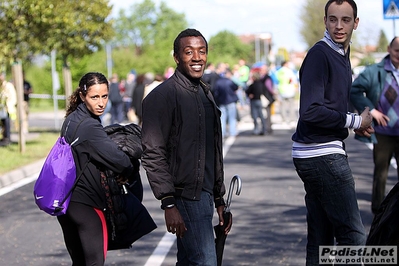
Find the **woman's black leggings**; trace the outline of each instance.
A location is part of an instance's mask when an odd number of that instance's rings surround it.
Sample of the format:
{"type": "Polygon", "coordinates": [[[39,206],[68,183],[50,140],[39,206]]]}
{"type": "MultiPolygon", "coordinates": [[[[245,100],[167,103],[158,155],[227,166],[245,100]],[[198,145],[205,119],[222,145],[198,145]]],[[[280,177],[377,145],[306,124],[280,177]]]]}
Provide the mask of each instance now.
{"type": "Polygon", "coordinates": [[[104,265],[108,246],[108,236],[106,222],[104,214],[101,210],[76,202],[70,202],[68,209],[66,214],[57,217],[62,229],[66,246],[72,260],[72,266],[83,266],[104,265]]]}

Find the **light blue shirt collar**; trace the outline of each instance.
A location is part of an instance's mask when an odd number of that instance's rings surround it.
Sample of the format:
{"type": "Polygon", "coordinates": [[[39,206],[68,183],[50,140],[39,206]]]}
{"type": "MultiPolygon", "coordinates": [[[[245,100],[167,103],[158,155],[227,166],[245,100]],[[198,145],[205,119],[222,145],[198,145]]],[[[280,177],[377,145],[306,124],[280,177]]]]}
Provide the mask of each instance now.
{"type": "Polygon", "coordinates": [[[328,31],[326,29],[324,35],[324,36],[321,40],[328,44],[331,48],[340,54],[344,56],[345,54],[344,46],[333,41],[328,31]]]}

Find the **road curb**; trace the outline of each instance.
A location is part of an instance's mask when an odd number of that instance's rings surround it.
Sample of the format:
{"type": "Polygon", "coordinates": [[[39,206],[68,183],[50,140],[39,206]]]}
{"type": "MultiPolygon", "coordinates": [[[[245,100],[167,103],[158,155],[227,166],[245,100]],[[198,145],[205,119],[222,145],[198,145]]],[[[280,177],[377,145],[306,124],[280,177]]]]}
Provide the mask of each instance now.
{"type": "Polygon", "coordinates": [[[11,171],[0,176],[0,188],[2,188],[10,185],[34,174],[39,172],[43,165],[45,160],[45,158],[44,158],[35,162],[21,167],[17,169],[11,171]]]}

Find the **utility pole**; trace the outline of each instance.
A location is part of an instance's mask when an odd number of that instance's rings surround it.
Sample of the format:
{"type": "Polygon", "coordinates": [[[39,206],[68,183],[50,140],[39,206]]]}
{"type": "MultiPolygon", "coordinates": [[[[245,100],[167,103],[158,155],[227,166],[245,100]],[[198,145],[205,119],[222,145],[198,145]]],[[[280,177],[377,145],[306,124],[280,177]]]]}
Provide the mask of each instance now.
{"type": "Polygon", "coordinates": [[[109,43],[107,44],[106,45],[107,64],[107,71],[108,71],[107,73],[108,77],[106,78],[110,78],[112,75],[112,66],[113,68],[112,59],[112,47],[110,43],[109,43]]]}
{"type": "Polygon", "coordinates": [[[60,83],[58,74],[56,70],[56,52],[57,51],[53,50],[51,52],[51,64],[52,72],[51,70],[52,76],[53,98],[54,110],[55,117],[54,115],[55,129],[57,129],[57,131],[60,127],[58,117],[58,102],[57,91],[58,91],[60,87],[60,83]]]}
{"type": "Polygon", "coordinates": [[[21,153],[24,153],[26,149],[25,137],[25,133],[23,132],[23,128],[25,128],[26,124],[25,126],[26,121],[23,121],[22,116],[23,111],[24,113],[23,106],[23,82],[22,65],[18,62],[12,65],[12,72],[13,80],[17,95],[17,116],[18,124],[19,148],[21,153]]]}

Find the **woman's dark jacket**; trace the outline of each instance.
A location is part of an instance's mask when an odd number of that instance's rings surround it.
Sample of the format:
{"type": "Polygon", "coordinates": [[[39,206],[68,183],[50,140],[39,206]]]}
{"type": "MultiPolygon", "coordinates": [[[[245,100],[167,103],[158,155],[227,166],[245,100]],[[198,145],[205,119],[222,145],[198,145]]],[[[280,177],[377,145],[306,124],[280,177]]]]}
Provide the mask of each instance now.
{"type": "Polygon", "coordinates": [[[216,207],[224,204],[223,197],[225,192],[224,181],[220,112],[215,103],[212,94],[209,89],[209,85],[202,82],[196,83],[191,81],[176,68],[175,74],[156,88],[144,99],[143,104],[142,144],[143,148],[142,164],[146,171],[149,182],[156,198],[162,201],[162,206],[166,206],[175,202],[174,196],[179,196],[192,200],[199,200],[203,185],[205,164],[205,110],[198,90],[204,90],[207,98],[213,103],[214,111],[217,116],[214,129],[215,139],[214,151],[215,155],[215,178],[213,195],[216,207]]]}
{"type": "Polygon", "coordinates": [[[82,203],[100,209],[105,210],[106,207],[105,194],[100,182],[100,170],[104,170],[108,169],[125,176],[130,176],[133,170],[133,168],[128,156],[123,151],[119,150],[115,142],[109,138],[103,127],[99,118],[88,111],[85,104],[81,103],[76,110],[67,116],[62,126],[61,135],[65,137],[68,143],[73,143],[72,148],[76,169],[77,177],[83,172],[72,194],[71,201],[82,203]]]}

